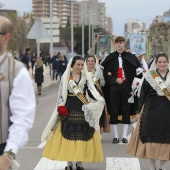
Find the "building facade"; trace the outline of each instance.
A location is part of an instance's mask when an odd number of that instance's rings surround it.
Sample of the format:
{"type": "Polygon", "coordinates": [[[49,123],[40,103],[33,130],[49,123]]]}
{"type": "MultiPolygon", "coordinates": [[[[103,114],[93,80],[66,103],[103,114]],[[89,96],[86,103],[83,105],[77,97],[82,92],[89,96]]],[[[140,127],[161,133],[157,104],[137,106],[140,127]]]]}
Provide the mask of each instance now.
{"type": "Polygon", "coordinates": [[[143,22],[139,20],[137,20],[127,19],[127,22],[125,24],[125,33],[138,32],[142,31],[146,31],[146,24],[143,22]]]}
{"type": "Polygon", "coordinates": [[[105,25],[105,27],[106,31],[110,33],[111,34],[113,34],[113,25],[112,18],[110,16],[106,16],[105,25]]]}
{"type": "Polygon", "coordinates": [[[169,11],[164,12],[163,14],[162,21],[165,22],[170,22],[170,8],[169,11]]]}
{"type": "MultiPolygon", "coordinates": [[[[53,12],[53,18],[57,18],[59,19],[60,27],[65,27],[66,25],[71,23],[71,0],[70,1],[66,0],[53,0],[53,6],[52,4],[53,12]]],[[[32,0],[33,14],[34,12],[35,17],[44,18],[50,18],[50,0],[32,0]]],[[[77,1],[73,0],[72,0],[73,6],[73,17],[74,25],[75,27],[78,23],[78,5],[77,1]]]]}
{"type": "Polygon", "coordinates": [[[106,12],[105,7],[105,3],[99,3],[98,0],[90,0],[86,1],[84,0],[80,2],[79,3],[79,25],[82,25],[82,22],[84,22],[84,25],[88,25],[101,26],[103,28],[105,28],[106,12]]]}

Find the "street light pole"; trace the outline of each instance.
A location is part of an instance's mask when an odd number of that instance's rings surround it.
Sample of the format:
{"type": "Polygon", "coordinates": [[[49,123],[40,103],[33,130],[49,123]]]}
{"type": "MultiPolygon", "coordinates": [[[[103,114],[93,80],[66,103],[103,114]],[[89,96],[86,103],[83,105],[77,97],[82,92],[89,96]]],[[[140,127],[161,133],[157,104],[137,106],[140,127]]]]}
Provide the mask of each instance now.
{"type": "Polygon", "coordinates": [[[82,57],[84,57],[84,16],[82,14],[82,57]]]}
{"type": "MultiPolygon", "coordinates": [[[[53,54],[53,9],[52,8],[53,4],[53,0],[50,0],[50,36],[51,34],[50,39],[50,58],[52,58],[53,54]]],[[[50,76],[52,71],[52,66],[50,70],[50,76]]]]}
{"type": "Polygon", "coordinates": [[[90,20],[90,16],[89,19],[89,51],[91,47],[91,29],[90,20]]]}
{"type": "Polygon", "coordinates": [[[73,13],[74,15],[73,10],[73,1],[71,1],[71,53],[73,56],[74,52],[74,39],[73,34],[74,36],[74,31],[73,24],[74,24],[73,17],[73,13]]]}

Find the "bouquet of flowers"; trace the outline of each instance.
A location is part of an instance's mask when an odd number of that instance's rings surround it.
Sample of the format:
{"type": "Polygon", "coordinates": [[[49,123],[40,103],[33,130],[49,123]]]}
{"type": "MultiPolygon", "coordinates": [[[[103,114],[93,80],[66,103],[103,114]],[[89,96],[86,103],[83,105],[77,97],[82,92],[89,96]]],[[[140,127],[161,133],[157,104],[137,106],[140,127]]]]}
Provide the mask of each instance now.
{"type": "Polygon", "coordinates": [[[57,126],[59,120],[62,121],[67,118],[68,114],[68,111],[66,107],[64,106],[58,106],[58,111],[59,115],[58,113],[58,118],[53,126],[51,130],[52,131],[54,132],[57,126]]]}
{"type": "Polygon", "coordinates": [[[136,94],[140,86],[141,80],[141,79],[135,77],[132,84],[132,90],[131,94],[132,96],[128,99],[128,103],[134,103],[134,97],[136,94]]]}

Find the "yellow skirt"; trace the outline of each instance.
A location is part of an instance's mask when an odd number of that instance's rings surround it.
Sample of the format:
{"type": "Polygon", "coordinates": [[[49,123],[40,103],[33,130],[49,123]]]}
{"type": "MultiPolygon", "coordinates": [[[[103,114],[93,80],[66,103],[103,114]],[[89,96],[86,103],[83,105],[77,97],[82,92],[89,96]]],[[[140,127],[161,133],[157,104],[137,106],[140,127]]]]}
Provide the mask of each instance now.
{"type": "Polygon", "coordinates": [[[43,156],[49,159],[53,160],[66,161],[75,162],[79,161],[84,162],[100,162],[104,160],[100,136],[98,132],[96,131],[91,139],[87,141],[73,140],[68,140],[63,137],[61,133],[61,123],[59,123],[55,132],[53,136],[47,142],[44,148],[43,152],[43,156]]]}

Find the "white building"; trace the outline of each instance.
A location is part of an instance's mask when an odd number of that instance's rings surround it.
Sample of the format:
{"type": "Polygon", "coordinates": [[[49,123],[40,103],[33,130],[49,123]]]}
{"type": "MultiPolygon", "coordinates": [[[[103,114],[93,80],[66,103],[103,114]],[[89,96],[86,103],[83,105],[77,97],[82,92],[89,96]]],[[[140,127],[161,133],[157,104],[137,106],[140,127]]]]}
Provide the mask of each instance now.
{"type": "MultiPolygon", "coordinates": [[[[52,22],[53,20],[53,28],[52,32],[53,36],[53,43],[58,43],[60,41],[59,36],[60,32],[59,31],[59,19],[57,18],[53,18],[52,22]]],[[[42,21],[46,29],[49,34],[50,35],[51,35],[50,28],[50,18],[41,18],[42,21]]],[[[50,38],[48,39],[40,39],[40,43],[50,43],[51,39],[50,38]]]]}
{"type": "Polygon", "coordinates": [[[110,33],[111,34],[113,34],[113,25],[112,18],[110,16],[106,16],[105,25],[105,27],[106,31],[110,33]]]}
{"type": "Polygon", "coordinates": [[[143,22],[139,20],[127,19],[127,22],[125,24],[125,33],[135,32],[146,31],[146,24],[143,22]]]}
{"type": "Polygon", "coordinates": [[[89,24],[91,25],[100,26],[104,28],[105,28],[105,19],[106,15],[105,8],[105,3],[99,3],[98,0],[92,0],[86,1],[84,0],[78,3],[79,5],[79,11],[78,9],[79,13],[79,25],[82,25],[82,21],[84,20],[84,25],[89,25],[89,24]]]}

